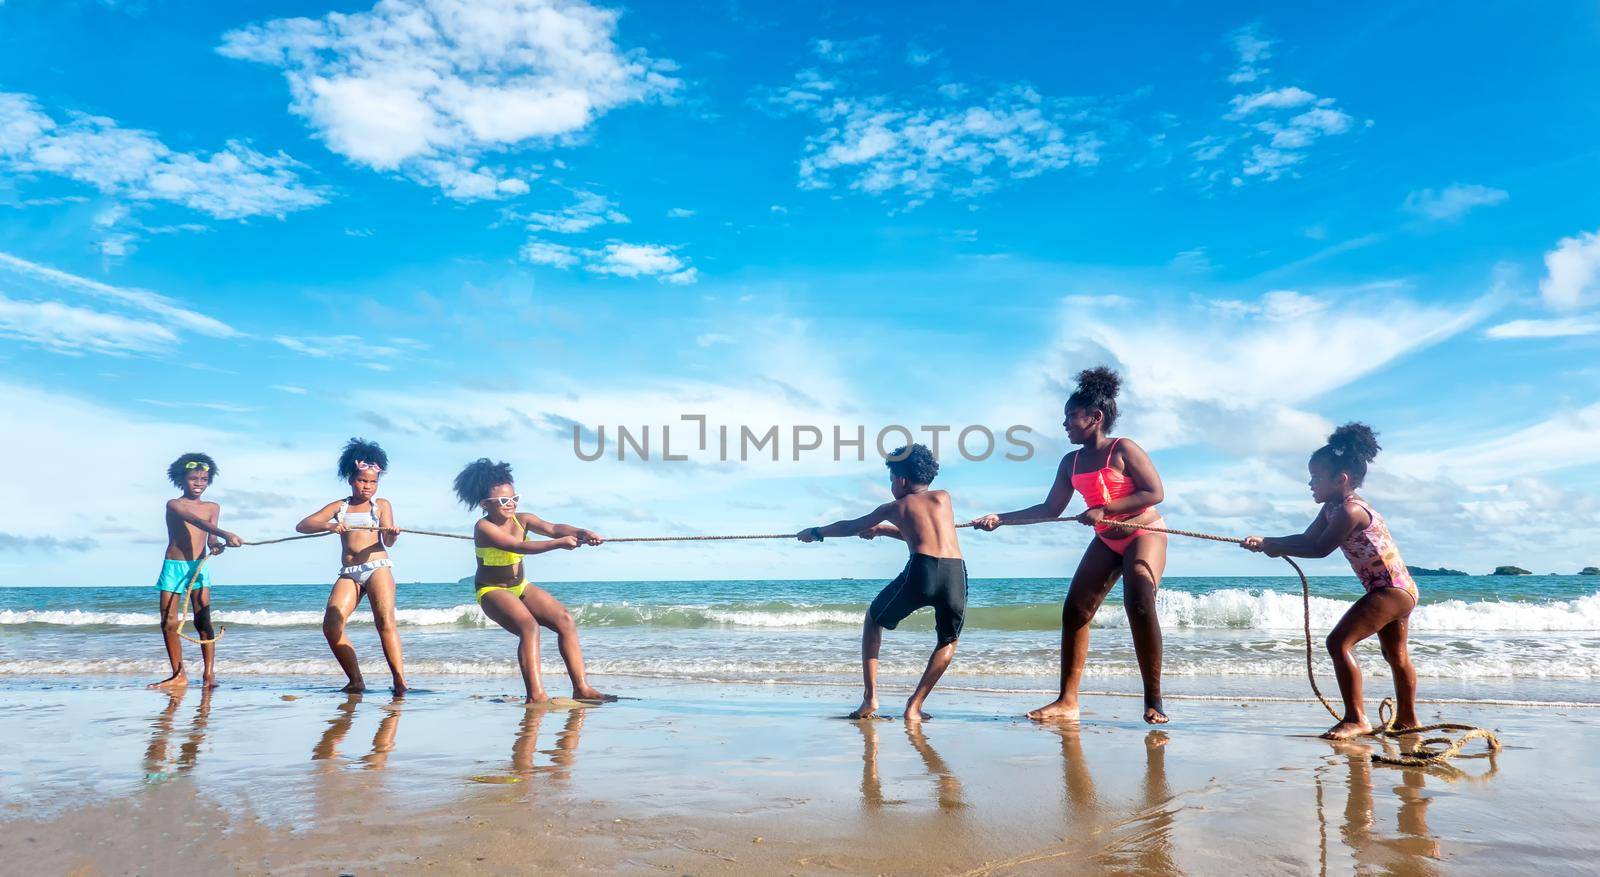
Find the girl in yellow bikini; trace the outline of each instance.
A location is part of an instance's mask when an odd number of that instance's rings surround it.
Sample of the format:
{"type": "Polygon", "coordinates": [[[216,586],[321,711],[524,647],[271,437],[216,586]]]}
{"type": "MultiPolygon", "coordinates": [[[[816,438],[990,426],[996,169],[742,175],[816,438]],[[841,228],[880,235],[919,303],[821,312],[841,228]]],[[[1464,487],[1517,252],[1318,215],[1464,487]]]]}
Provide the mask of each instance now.
{"type": "Polygon", "coordinates": [[[539,626],[553,630],[558,638],[558,647],[573,686],[573,699],[590,702],[615,701],[615,696],[602,694],[587,683],[576,626],[569,612],[552,595],[527,581],[522,557],[558,549],[571,550],[583,545],[601,545],[604,539],[592,531],[563,524],[552,524],[530,513],[520,513],[510,465],[482,458],[468,465],[456,476],[454,485],[457,496],[467,506],[480,508],[484,516],[475,526],[474,539],[477,564],[475,579],[476,598],[485,615],[519,638],[518,659],[529,704],[550,700],[542,684],[539,657],[539,626]],[[545,541],[529,541],[529,532],[552,538],[545,541]]]}

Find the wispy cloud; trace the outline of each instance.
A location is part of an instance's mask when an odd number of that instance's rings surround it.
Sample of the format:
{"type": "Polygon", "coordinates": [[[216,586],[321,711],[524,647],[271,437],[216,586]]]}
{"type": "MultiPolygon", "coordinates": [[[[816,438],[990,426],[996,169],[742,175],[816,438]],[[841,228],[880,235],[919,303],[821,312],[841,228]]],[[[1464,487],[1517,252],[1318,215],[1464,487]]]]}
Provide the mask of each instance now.
{"type": "Polygon", "coordinates": [[[1232,85],[1260,84],[1254,90],[1233,94],[1223,118],[1231,127],[1225,132],[1205,136],[1189,144],[1192,158],[1201,165],[1194,176],[1208,185],[1226,179],[1232,186],[1241,186],[1252,180],[1271,181],[1297,174],[1315,144],[1322,138],[1344,134],[1356,127],[1356,120],[1330,97],[1322,96],[1297,85],[1272,86],[1266,82],[1270,71],[1258,64],[1271,55],[1272,43],[1261,36],[1255,26],[1230,34],[1227,41],[1237,57],[1237,65],[1227,78],[1232,85]]]}
{"type": "Polygon", "coordinates": [[[117,355],[154,354],[171,349],[186,331],[222,339],[239,335],[227,324],[179,305],[176,301],[151,291],[119,287],[76,275],[0,252],[0,328],[1,334],[60,353],[79,354],[88,352],[117,355]],[[110,304],[115,310],[100,310],[61,300],[61,294],[82,296],[110,304]]]}
{"type": "Polygon", "coordinates": [[[262,215],[278,217],[325,203],[325,192],[302,181],[299,176],[300,164],[281,152],[273,155],[258,152],[241,141],[228,141],[222,150],[208,154],[174,151],[151,132],[120,127],[114,119],[72,112],[62,122],[43,111],[35,97],[17,93],[0,93],[0,169],[13,173],[51,173],[89,185],[106,194],[135,201],[174,203],[221,219],[239,219],[262,215]]]}
{"type": "Polygon", "coordinates": [[[1540,339],[1582,336],[1600,334],[1600,317],[1569,317],[1552,319],[1518,319],[1496,325],[1486,330],[1484,335],[1493,339],[1540,339]]]}
{"type": "Polygon", "coordinates": [[[919,100],[899,95],[852,95],[844,84],[813,70],[803,70],[789,86],[768,91],[762,103],[778,113],[811,117],[823,130],[808,136],[799,166],[799,186],[810,189],[830,188],[840,178],[852,189],[874,195],[900,198],[911,208],[942,192],[968,198],[997,189],[1004,181],[1022,179],[1065,168],[1089,168],[1098,164],[1103,140],[1086,122],[1083,103],[1047,98],[1025,84],[998,90],[982,101],[967,101],[965,91],[934,89],[919,100]]]}
{"type": "Polygon", "coordinates": [[[384,0],[365,12],[276,20],[227,32],[218,50],[222,55],[281,67],[291,90],[291,107],[333,151],[364,167],[395,172],[461,200],[509,197],[526,193],[533,173],[486,165],[485,156],[514,149],[549,145],[584,132],[596,118],[620,106],[670,94],[678,85],[672,63],[651,58],[642,50],[624,50],[614,42],[619,13],[577,0],[481,0],[468,6],[452,0],[384,0]]]}
{"type": "Polygon", "coordinates": [[[1404,210],[1432,221],[1445,222],[1457,220],[1475,208],[1485,206],[1494,206],[1505,202],[1509,197],[1506,191],[1480,185],[1454,183],[1439,192],[1430,188],[1410,192],[1402,206],[1404,210]]]}
{"type": "Polygon", "coordinates": [[[580,233],[605,224],[627,224],[630,220],[607,198],[594,192],[583,190],[573,190],[574,201],[556,211],[536,211],[525,213],[511,212],[511,218],[526,222],[528,230],[536,232],[545,231],[566,234],[580,233]]]}
{"type": "Polygon", "coordinates": [[[572,246],[541,241],[531,241],[520,250],[523,260],[564,270],[582,265],[590,273],[629,278],[648,276],[675,285],[694,284],[698,279],[698,270],[672,247],[658,244],[636,244],[615,240],[594,248],[572,246]]]}

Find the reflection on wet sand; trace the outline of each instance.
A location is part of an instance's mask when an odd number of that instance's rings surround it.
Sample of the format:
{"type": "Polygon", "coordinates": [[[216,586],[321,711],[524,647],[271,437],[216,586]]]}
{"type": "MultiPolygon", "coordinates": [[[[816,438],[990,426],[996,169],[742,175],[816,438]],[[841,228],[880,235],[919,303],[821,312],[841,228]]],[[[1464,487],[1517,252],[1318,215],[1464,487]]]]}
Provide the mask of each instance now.
{"type": "MultiPolygon", "coordinates": [[[[355,718],[356,708],[363,700],[362,693],[350,693],[344,702],[339,705],[335,717],[329,720],[327,728],[312,750],[312,760],[327,762],[326,767],[332,769],[338,767],[339,749],[350,730],[355,718]]],[[[382,770],[386,765],[388,757],[395,746],[401,712],[402,698],[396,697],[383,707],[385,714],[374,735],[370,752],[359,759],[365,769],[382,770]]]]}
{"type": "MultiPolygon", "coordinates": [[[[1329,742],[1337,756],[1316,772],[1317,812],[1322,831],[1321,875],[1330,873],[1324,782],[1343,769],[1345,773],[1346,801],[1339,833],[1357,874],[1381,873],[1411,877],[1425,877],[1439,873],[1436,863],[1442,861],[1442,848],[1427,824],[1427,811],[1432,799],[1426,792],[1430,769],[1375,767],[1371,761],[1371,747],[1362,741],[1329,742]],[[1397,779],[1399,784],[1391,788],[1397,801],[1396,826],[1399,834],[1387,835],[1381,826],[1375,798],[1375,782],[1386,784],[1397,779]]],[[[1435,780],[1451,780],[1459,777],[1432,771],[1435,780]]],[[[1402,750],[1415,747],[1414,743],[1402,744],[1402,750]]]]}
{"type": "Polygon", "coordinates": [[[513,776],[525,780],[537,774],[544,774],[561,783],[569,780],[572,767],[575,763],[582,728],[587,712],[584,708],[569,709],[561,731],[557,736],[554,749],[545,751],[550,757],[550,764],[541,766],[535,764],[538,737],[541,725],[550,711],[543,709],[527,709],[513,743],[511,760],[513,776]]]}
{"type": "Polygon", "coordinates": [[[213,689],[202,688],[198,705],[187,734],[179,746],[178,754],[172,763],[173,771],[168,773],[168,755],[175,726],[175,717],[179,707],[187,693],[185,689],[167,691],[168,702],[152,723],[153,732],[145,753],[143,764],[147,781],[167,778],[173,774],[186,772],[194,767],[204,740],[211,704],[213,689]]]}
{"type": "MultiPolygon", "coordinates": [[[[1131,815],[1117,823],[1111,841],[1095,859],[1097,865],[1109,871],[1155,875],[1182,874],[1173,860],[1171,834],[1177,814],[1164,762],[1170,737],[1166,731],[1151,730],[1144,736],[1145,768],[1140,796],[1134,801],[1131,815]]],[[[1069,836],[1088,837],[1099,832],[1104,822],[1113,816],[1098,792],[1084,753],[1080,730],[1075,726],[1061,728],[1066,814],[1069,836]]]]}
{"type": "MultiPolygon", "coordinates": [[[[966,808],[961,782],[928,740],[921,723],[907,723],[904,727],[905,734],[911,746],[918,754],[928,775],[934,779],[937,803],[941,811],[956,811],[966,808]]],[[[904,804],[904,800],[889,800],[884,798],[878,766],[879,743],[878,736],[880,722],[874,718],[855,722],[863,737],[863,770],[860,787],[864,805],[870,810],[879,810],[887,804],[904,804]]]]}

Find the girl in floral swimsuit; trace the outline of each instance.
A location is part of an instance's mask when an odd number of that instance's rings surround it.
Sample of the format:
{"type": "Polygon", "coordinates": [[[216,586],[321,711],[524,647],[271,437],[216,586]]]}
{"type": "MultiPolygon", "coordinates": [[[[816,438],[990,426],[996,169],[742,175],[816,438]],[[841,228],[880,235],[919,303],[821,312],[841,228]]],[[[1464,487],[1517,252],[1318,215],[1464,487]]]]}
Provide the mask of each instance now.
{"type": "Polygon", "coordinates": [[[1361,675],[1353,654],[1354,645],[1376,633],[1394,676],[1397,703],[1396,728],[1417,727],[1415,708],[1416,674],[1408,654],[1408,618],[1418,602],[1418,590],[1382,517],[1354,491],[1362,484],[1369,464],[1380,448],[1373,431],[1364,424],[1350,423],[1336,429],[1325,445],[1313,454],[1308,465],[1312,495],[1324,508],[1302,534],[1278,537],[1248,537],[1243,547],[1273,556],[1324,557],[1341,549],[1366,591],[1337,624],[1326,640],[1335,668],[1345,707],[1343,719],[1322,735],[1331,739],[1347,739],[1372,730],[1364,711],[1361,675]]]}

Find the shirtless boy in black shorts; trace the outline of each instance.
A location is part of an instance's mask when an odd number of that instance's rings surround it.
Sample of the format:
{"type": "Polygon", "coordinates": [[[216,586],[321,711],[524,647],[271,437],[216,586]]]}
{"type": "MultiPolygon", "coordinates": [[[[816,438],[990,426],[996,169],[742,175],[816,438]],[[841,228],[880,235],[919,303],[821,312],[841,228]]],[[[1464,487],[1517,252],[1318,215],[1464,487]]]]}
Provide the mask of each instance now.
{"type": "Polygon", "coordinates": [[[874,599],[864,621],[862,650],[865,691],[862,705],[849,716],[856,719],[873,717],[878,705],[876,690],[879,652],[883,628],[892,630],[914,610],[924,607],[934,607],[938,643],[905,709],[905,721],[916,722],[929,717],[921,708],[929,693],[950,664],[964,620],[967,592],[966,568],[959,549],[949,493],[928,488],[940,468],[929,448],[915,443],[909,449],[902,447],[889,456],[890,486],[894,500],[861,517],[801,531],[796,537],[803,542],[822,541],[825,537],[858,536],[869,539],[882,535],[904,540],[911,555],[903,572],[874,599]]]}

